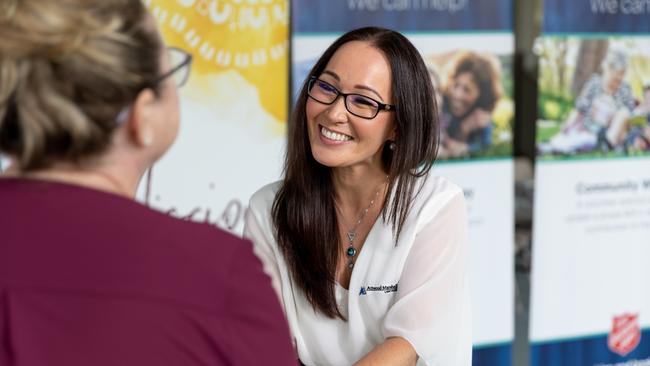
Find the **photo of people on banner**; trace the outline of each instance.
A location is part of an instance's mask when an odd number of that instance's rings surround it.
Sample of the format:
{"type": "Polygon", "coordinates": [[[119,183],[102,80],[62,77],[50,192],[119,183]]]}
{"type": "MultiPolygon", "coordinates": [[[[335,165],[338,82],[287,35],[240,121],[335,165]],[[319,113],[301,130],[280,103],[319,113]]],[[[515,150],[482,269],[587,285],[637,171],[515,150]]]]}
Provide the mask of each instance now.
{"type": "Polygon", "coordinates": [[[503,61],[494,55],[466,50],[457,50],[442,55],[426,55],[432,81],[438,93],[437,97],[442,133],[439,157],[448,159],[472,157],[499,156],[509,156],[511,151],[511,133],[513,113],[512,102],[511,77],[501,75],[511,69],[502,67],[503,61]]]}
{"type": "MultiPolygon", "coordinates": [[[[484,51],[480,52],[464,48],[451,50],[441,53],[422,52],[435,89],[438,108],[440,115],[441,138],[438,156],[441,160],[502,157],[511,157],[512,145],[512,126],[514,118],[514,108],[512,88],[511,55],[496,55],[484,51]]],[[[293,82],[293,95],[296,95],[313,62],[310,58],[294,65],[293,82]]]]}
{"type": "Polygon", "coordinates": [[[539,40],[537,50],[540,56],[537,149],[539,157],[552,159],[558,157],[584,156],[588,157],[642,155],[650,152],[650,38],[628,38],[580,39],[576,37],[547,37],[539,40]]]}

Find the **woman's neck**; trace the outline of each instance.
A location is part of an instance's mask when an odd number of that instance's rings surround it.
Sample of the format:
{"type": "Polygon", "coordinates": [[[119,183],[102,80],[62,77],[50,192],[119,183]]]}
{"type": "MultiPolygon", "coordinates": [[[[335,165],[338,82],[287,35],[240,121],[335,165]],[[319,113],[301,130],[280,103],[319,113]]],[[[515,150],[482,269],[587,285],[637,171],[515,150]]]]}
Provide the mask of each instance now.
{"type": "Polygon", "coordinates": [[[379,196],[383,198],[388,181],[386,172],[381,169],[366,167],[351,167],[347,168],[337,168],[333,170],[332,178],[336,200],[339,207],[346,208],[353,212],[357,212],[368,206],[368,202],[380,191],[379,196]]]}
{"type": "Polygon", "coordinates": [[[122,169],[117,170],[107,166],[80,167],[72,164],[56,164],[50,168],[33,171],[25,171],[10,168],[5,175],[9,176],[32,179],[36,179],[77,185],[122,196],[127,198],[134,199],[139,178],[127,173],[122,169]]]}

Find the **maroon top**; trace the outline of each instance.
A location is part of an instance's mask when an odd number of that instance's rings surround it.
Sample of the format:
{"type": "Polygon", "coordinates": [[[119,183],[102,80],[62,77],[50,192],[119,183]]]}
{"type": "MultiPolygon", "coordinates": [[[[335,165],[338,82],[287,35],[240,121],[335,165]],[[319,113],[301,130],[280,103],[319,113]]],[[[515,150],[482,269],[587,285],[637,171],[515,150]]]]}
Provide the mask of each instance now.
{"type": "Polygon", "coordinates": [[[289,330],[276,296],[249,243],[208,225],[178,220],[116,195],[71,185],[23,179],[0,179],[0,365],[98,366],[163,365],[295,365],[297,361],[290,342],[289,330]]]}

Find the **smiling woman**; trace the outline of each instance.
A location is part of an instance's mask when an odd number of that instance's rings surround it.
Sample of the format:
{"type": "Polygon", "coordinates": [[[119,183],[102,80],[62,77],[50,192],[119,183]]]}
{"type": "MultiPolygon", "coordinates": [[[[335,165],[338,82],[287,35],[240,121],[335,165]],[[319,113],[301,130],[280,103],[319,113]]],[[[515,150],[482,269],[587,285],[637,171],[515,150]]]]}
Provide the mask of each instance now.
{"type": "Polygon", "coordinates": [[[382,146],[389,140],[395,140],[395,123],[393,113],[379,113],[390,110],[390,104],[384,104],[372,98],[391,101],[390,68],[382,52],[365,42],[355,41],[344,45],[336,52],[319,78],[310,80],[308,87],[309,98],[306,104],[306,113],[311,151],[315,160],[328,167],[367,167],[380,172],[379,177],[384,176],[385,167],[382,161],[382,146]],[[352,91],[347,93],[340,92],[338,88],[352,91]]]}
{"type": "Polygon", "coordinates": [[[333,43],[316,63],[303,85],[290,119],[284,179],[261,189],[252,197],[246,219],[245,235],[253,241],[283,303],[301,360],[305,364],[339,365],[356,364],[408,365],[420,360],[422,364],[467,365],[471,363],[469,296],[466,269],[467,246],[465,205],[462,191],[452,183],[431,174],[431,167],[436,157],[438,134],[437,108],[427,68],[414,46],[402,34],[382,28],[362,28],[347,33],[333,43]]]}

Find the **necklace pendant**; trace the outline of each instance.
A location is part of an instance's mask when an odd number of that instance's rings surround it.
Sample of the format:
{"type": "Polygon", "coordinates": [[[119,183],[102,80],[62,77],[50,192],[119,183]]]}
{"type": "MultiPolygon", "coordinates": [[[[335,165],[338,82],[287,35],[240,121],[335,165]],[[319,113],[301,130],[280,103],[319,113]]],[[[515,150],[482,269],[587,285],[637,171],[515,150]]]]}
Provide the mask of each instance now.
{"type": "Polygon", "coordinates": [[[354,247],[351,246],[347,249],[346,253],[349,258],[351,258],[355,256],[357,252],[357,251],[354,247]]]}
{"type": "Polygon", "coordinates": [[[348,264],[348,268],[351,269],[354,267],[354,262],[349,262],[348,264]]]}
{"type": "Polygon", "coordinates": [[[347,234],[348,240],[351,244],[353,242],[356,236],[356,232],[354,231],[349,231],[347,234]]]}

